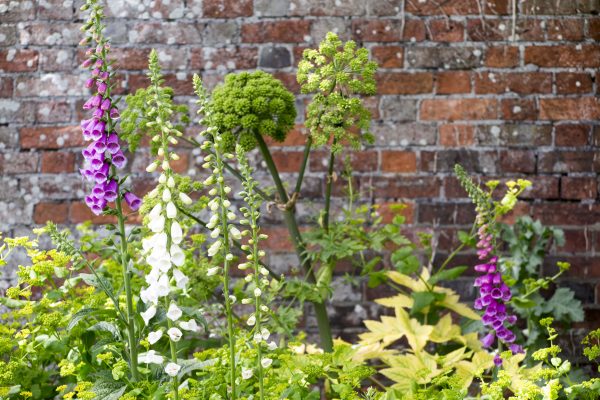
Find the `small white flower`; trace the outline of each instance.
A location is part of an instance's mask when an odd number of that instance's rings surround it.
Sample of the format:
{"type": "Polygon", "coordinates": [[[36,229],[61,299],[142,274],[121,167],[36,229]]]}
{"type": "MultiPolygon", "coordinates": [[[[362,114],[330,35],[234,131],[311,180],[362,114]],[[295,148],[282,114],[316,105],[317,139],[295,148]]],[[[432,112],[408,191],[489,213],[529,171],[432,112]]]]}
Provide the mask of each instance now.
{"type": "Polygon", "coordinates": [[[182,315],[182,311],[181,310],[175,303],[171,303],[169,307],[168,311],[166,315],[170,320],[175,321],[179,319],[182,315]]]}
{"type": "Polygon", "coordinates": [[[167,179],[165,174],[163,172],[159,177],[158,182],[159,180],[159,183],[163,184],[165,183],[167,179]]]}
{"type": "Polygon", "coordinates": [[[277,344],[273,341],[272,341],[268,343],[268,347],[267,345],[268,350],[273,351],[277,349],[277,344]]]}
{"type": "Polygon", "coordinates": [[[254,291],[254,296],[256,297],[260,297],[262,293],[261,289],[259,288],[255,288],[254,291]]]}
{"type": "Polygon", "coordinates": [[[252,303],[252,299],[248,298],[245,298],[241,300],[241,303],[247,305],[247,304],[251,304],[252,303]]]}
{"type": "Polygon", "coordinates": [[[237,299],[235,295],[229,295],[229,298],[232,304],[235,303],[236,303],[237,299]]]}
{"type": "Polygon", "coordinates": [[[173,243],[176,244],[180,244],[183,238],[183,234],[182,229],[180,225],[177,221],[173,221],[171,225],[171,238],[173,243]]]}
{"type": "Polygon", "coordinates": [[[186,205],[188,205],[192,204],[192,199],[186,194],[182,192],[180,192],[179,195],[179,197],[182,203],[186,205]]]}
{"type": "Polygon", "coordinates": [[[221,267],[212,267],[207,270],[207,276],[213,276],[217,274],[219,272],[220,268],[221,267]]]}
{"type": "Polygon", "coordinates": [[[241,233],[238,228],[232,225],[229,227],[229,231],[233,239],[240,240],[242,236],[241,233]]]}
{"type": "Polygon", "coordinates": [[[166,212],[167,218],[172,219],[176,217],[177,215],[177,211],[176,207],[172,201],[168,202],[166,208],[166,212]]]}
{"type": "Polygon", "coordinates": [[[270,358],[263,358],[261,361],[261,365],[263,368],[267,368],[272,364],[273,360],[270,358]]]}
{"type": "Polygon", "coordinates": [[[270,334],[269,330],[265,328],[262,328],[261,331],[261,335],[263,339],[263,340],[267,341],[270,335],[270,334]]]}
{"type": "Polygon", "coordinates": [[[162,330],[159,329],[159,330],[151,332],[148,335],[148,339],[147,337],[148,342],[152,345],[156,343],[161,338],[163,333],[162,330]]]}
{"type": "Polygon", "coordinates": [[[270,311],[269,310],[269,308],[265,305],[264,304],[260,306],[261,311],[266,312],[270,311]]]}
{"type": "Polygon", "coordinates": [[[227,215],[227,219],[230,221],[232,221],[236,219],[236,214],[232,212],[228,212],[227,215]]]}
{"type": "Polygon", "coordinates": [[[185,261],[185,255],[182,249],[176,244],[172,244],[170,249],[171,261],[174,265],[179,266],[179,267],[183,265],[185,261]]]}
{"type": "Polygon", "coordinates": [[[226,258],[227,261],[232,261],[234,257],[233,254],[229,253],[228,253],[225,258],[226,258]]]}
{"type": "Polygon", "coordinates": [[[145,323],[145,325],[148,325],[149,321],[156,315],[157,310],[155,306],[151,306],[145,311],[140,314],[143,319],[145,323]]]}
{"type": "Polygon", "coordinates": [[[242,263],[238,265],[238,269],[243,270],[247,269],[250,265],[249,263],[242,263]]]}
{"type": "Polygon", "coordinates": [[[256,319],[255,315],[251,315],[248,319],[247,321],[247,325],[252,326],[254,326],[256,323],[256,319]]]}
{"type": "Polygon", "coordinates": [[[175,182],[173,177],[171,176],[170,176],[167,181],[167,185],[169,188],[173,188],[175,186],[175,182]]]}
{"type": "Polygon", "coordinates": [[[223,201],[223,206],[227,208],[231,206],[231,202],[230,201],[226,199],[226,200],[223,201]]]}
{"type": "Polygon", "coordinates": [[[152,209],[148,215],[150,219],[154,219],[160,216],[162,212],[162,207],[160,203],[157,203],[152,209]]]}
{"type": "Polygon", "coordinates": [[[210,236],[211,238],[216,239],[220,234],[220,229],[221,228],[217,227],[215,229],[211,231],[210,236]]]}
{"type": "Polygon", "coordinates": [[[219,219],[218,215],[214,214],[213,214],[207,224],[207,228],[209,229],[213,229],[217,224],[219,220],[219,219]]]}
{"type": "Polygon", "coordinates": [[[159,233],[163,231],[164,229],[165,220],[164,216],[161,215],[157,217],[153,219],[152,218],[148,226],[148,227],[151,231],[155,233],[159,233]]]}
{"type": "Polygon", "coordinates": [[[208,256],[210,257],[214,257],[212,256],[216,255],[220,248],[222,243],[221,242],[220,240],[216,240],[209,248],[208,251],[208,256]]]}
{"type": "Polygon", "coordinates": [[[269,273],[269,271],[264,267],[260,267],[259,271],[263,276],[267,276],[269,273]]]}
{"type": "Polygon", "coordinates": [[[162,356],[158,354],[153,350],[149,350],[148,352],[140,354],[138,357],[138,362],[146,364],[162,364],[163,362],[163,358],[162,356]]]}
{"type": "Polygon", "coordinates": [[[150,173],[155,172],[158,166],[159,165],[155,162],[154,162],[146,167],[146,171],[150,173]]]}
{"type": "Polygon", "coordinates": [[[190,319],[190,320],[186,322],[184,321],[180,322],[180,327],[185,330],[188,331],[194,332],[198,331],[198,327],[199,328],[195,320],[196,319],[190,319]]]}
{"type": "Polygon", "coordinates": [[[171,362],[169,362],[165,367],[165,371],[169,376],[174,377],[178,374],[181,368],[181,366],[175,363],[171,362]]]}
{"type": "Polygon", "coordinates": [[[178,269],[176,268],[174,269],[173,270],[173,276],[176,282],[176,286],[180,289],[184,290],[189,282],[189,278],[182,272],[178,269]]]}
{"type": "Polygon", "coordinates": [[[251,378],[253,375],[253,370],[251,369],[242,368],[242,378],[246,380],[251,378]]]}
{"type": "Polygon", "coordinates": [[[165,202],[169,202],[171,199],[171,193],[169,189],[164,189],[164,191],[162,193],[162,200],[165,202]]]}
{"type": "Polygon", "coordinates": [[[149,192],[147,196],[151,199],[156,198],[156,197],[158,194],[158,188],[156,187],[151,191],[149,192]]]}
{"type": "Polygon", "coordinates": [[[181,330],[175,327],[171,327],[167,332],[171,341],[176,342],[177,342],[181,339],[182,335],[182,334],[181,330]]]}

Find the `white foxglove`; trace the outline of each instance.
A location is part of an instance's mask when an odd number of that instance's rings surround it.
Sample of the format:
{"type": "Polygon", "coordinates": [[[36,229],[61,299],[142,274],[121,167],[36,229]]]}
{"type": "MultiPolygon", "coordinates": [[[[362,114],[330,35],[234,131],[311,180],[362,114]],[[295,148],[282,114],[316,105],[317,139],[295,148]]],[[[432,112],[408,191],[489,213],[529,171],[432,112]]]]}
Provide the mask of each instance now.
{"type": "Polygon", "coordinates": [[[161,215],[155,218],[152,218],[148,225],[148,227],[152,232],[157,233],[163,232],[164,228],[165,220],[164,216],[161,215]]]}
{"type": "Polygon", "coordinates": [[[183,234],[182,229],[180,225],[177,221],[174,221],[171,225],[171,232],[170,230],[172,242],[176,244],[180,244],[183,238],[183,234]]]}
{"type": "Polygon", "coordinates": [[[155,306],[154,305],[150,307],[144,312],[143,312],[140,314],[145,323],[145,325],[148,325],[149,321],[156,315],[157,310],[155,306]]]}
{"type": "Polygon", "coordinates": [[[217,274],[219,272],[220,268],[221,267],[212,267],[207,270],[207,276],[213,276],[217,274]]]}
{"type": "Polygon", "coordinates": [[[242,368],[242,374],[241,372],[242,378],[246,380],[251,378],[253,375],[253,370],[251,369],[242,368]]]}
{"type": "Polygon", "coordinates": [[[176,244],[172,244],[171,248],[170,249],[171,258],[171,262],[175,265],[179,267],[183,265],[185,261],[185,255],[182,249],[176,244]]]}
{"type": "Polygon", "coordinates": [[[177,210],[173,202],[168,202],[166,208],[166,212],[167,218],[172,219],[176,217],[177,215],[177,210]]]}
{"type": "Polygon", "coordinates": [[[242,236],[241,233],[238,228],[232,225],[233,226],[230,226],[229,231],[233,239],[240,240],[242,236]]]}
{"type": "Polygon", "coordinates": [[[195,320],[196,319],[190,319],[190,320],[186,322],[184,321],[180,322],[180,324],[179,324],[181,328],[187,331],[195,332],[198,331],[198,326],[195,320]]]}
{"type": "Polygon", "coordinates": [[[164,189],[164,191],[162,193],[162,200],[165,202],[169,202],[171,199],[171,193],[169,189],[164,189]]]}
{"type": "Polygon", "coordinates": [[[148,335],[148,342],[152,345],[156,343],[161,338],[163,333],[162,330],[159,329],[159,330],[151,332],[148,335]]]}
{"type": "Polygon", "coordinates": [[[173,276],[176,282],[176,286],[180,289],[184,290],[189,282],[189,278],[182,272],[178,269],[174,268],[176,269],[173,269],[173,276]]]}
{"type": "Polygon", "coordinates": [[[256,319],[255,315],[251,315],[248,319],[247,321],[247,325],[252,326],[254,326],[256,323],[256,319]]]}
{"type": "Polygon", "coordinates": [[[180,192],[179,195],[179,197],[182,203],[186,205],[188,205],[192,204],[192,199],[186,194],[182,192],[180,192]]]}
{"type": "Polygon", "coordinates": [[[166,315],[170,320],[175,321],[179,319],[182,315],[182,311],[179,308],[175,303],[171,303],[168,310],[166,315]]]}
{"type": "Polygon", "coordinates": [[[262,328],[261,331],[261,335],[263,339],[263,340],[267,341],[270,335],[270,334],[269,330],[265,328],[262,328]]]}
{"type": "Polygon", "coordinates": [[[269,342],[267,346],[268,350],[273,351],[277,349],[277,345],[274,341],[270,341],[272,342],[269,342]]]}
{"type": "Polygon", "coordinates": [[[216,255],[220,248],[222,243],[221,242],[220,240],[216,240],[209,248],[208,251],[208,256],[210,257],[214,257],[212,256],[216,255]]]}
{"type": "Polygon", "coordinates": [[[169,362],[165,367],[165,371],[169,376],[174,377],[178,374],[181,368],[181,366],[175,363],[171,362],[169,362]]]}
{"type": "Polygon", "coordinates": [[[152,209],[148,215],[148,216],[150,219],[154,219],[160,216],[162,212],[162,207],[160,203],[157,203],[152,209]]]}
{"type": "Polygon", "coordinates": [[[263,358],[261,361],[261,365],[263,368],[267,368],[272,364],[273,360],[270,358],[263,358]]]}
{"type": "Polygon", "coordinates": [[[216,239],[220,234],[220,228],[218,227],[211,231],[210,236],[211,238],[216,239]]]}
{"type": "Polygon", "coordinates": [[[150,350],[147,352],[139,355],[138,360],[138,362],[146,364],[162,364],[163,362],[163,358],[162,356],[158,354],[154,350],[150,350]]]}
{"type": "Polygon", "coordinates": [[[181,339],[182,335],[182,334],[181,330],[175,327],[171,327],[167,332],[171,341],[176,342],[177,342],[181,339]]]}

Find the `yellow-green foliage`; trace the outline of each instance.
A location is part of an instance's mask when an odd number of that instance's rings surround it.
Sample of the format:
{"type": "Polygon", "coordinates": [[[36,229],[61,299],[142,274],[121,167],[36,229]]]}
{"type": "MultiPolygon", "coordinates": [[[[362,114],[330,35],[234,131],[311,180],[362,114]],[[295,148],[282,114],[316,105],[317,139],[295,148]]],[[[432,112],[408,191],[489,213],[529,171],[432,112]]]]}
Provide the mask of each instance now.
{"type": "Polygon", "coordinates": [[[394,382],[391,388],[406,392],[409,397],[443,376],[454,375],[459,385],[466,390],[474,378],[482,374],[484,370],[493,366],[493,356],[482,349],[476,333],[463,334],[460,327],[452,322],[451,311],[470,319],[479,319],[478,315],[467,306],[458,301],[458,295],[450,289],[428,284],[429,274],[425,268],[418,280],[396,272],[391,272],[387,275],[395,283],[413,292],[428,291],[446,294],[428,307],[441,307],[448,311],[433,325],[420,322],[408,315],[415,301],[409,296],[401,293],[393,297],[380,299],[375,302],[394,309],[395,316],[382,316],[380,321],[364,321],[368,331],[360,336],[360,346],[356,356],[357,360],[379,359],[387,366],[379,371],[394,382]],[[404,337],[408,343],[408,347],[403,349],[391,347],[404,337]],[[436,353],[437,345],[443,345],[450,350],[441,354],[436,353]]]}

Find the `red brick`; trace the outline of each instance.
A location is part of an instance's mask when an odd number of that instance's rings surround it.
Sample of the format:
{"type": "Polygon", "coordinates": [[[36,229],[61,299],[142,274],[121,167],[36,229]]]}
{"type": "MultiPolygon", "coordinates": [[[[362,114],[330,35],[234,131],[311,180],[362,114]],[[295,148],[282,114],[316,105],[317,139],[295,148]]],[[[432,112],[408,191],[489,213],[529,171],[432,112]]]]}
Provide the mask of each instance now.
{"type": "Polygon", "coordinates": [[[394,202],[384,202],[382,203],[377,203],[378,209],[377,211],[382,218],[382,222],[388,224],[392,222],[393,218],[397,215],[401,215],[405,217],[405,224],[411,224],[414,222],[414,218],[415,204],[412,202],[404,202],[400,203],[394,202]],[[396,209],[397,205],[403,207],[400,211],[396,209]]]}
{"type": "Polygon", "coordinates": [[[564,246],[557,247],[561,253],[562,252],[578,253],[592,251],[593,249],[593,232],[586,229],[568,229],[564,230],[565,242],[564,246]]]}
{"type": "Polygon", "coordinates": [[[371,54],[373,58],[378,64],[380,68],[402,68],[404,60],[404,48],[400,46],[376,46],[371,49],[371,54]]]}
{"type": "MultiPolygon", "coordinates": [[[[559,199],[559,178],[551,176],[537,175],[532,181],[532,186],[525,190],[520,197],[522,199],[536,200],[537,199],[559,199]]],[[[503,179],[504,184],[508,179],[503,179]]]]}
{"type": "Polygon", "coordinates": [[[354,38],[359,41],[368,42],[387,42],[410,41],[415,41],[419,42],[425,40],[426,34],[426,29],[423,21],[411,19],[405,21],[404,29],[402,29],[402,21],[398,19],[359,20],[352,20],[352,33],[354,38]]]}
{"type": "Polygon", "coordinates": [[[464,71],[446,71],[444,72],[440,72],[436,74],[436,93],[441,94],[448,94],[471,93],[471,73],[464,71]]]}
{"type": "Polygon", "coordinates": [[[530,46],[525,48],[525,64],[534,64],[543,67],[575,67],[579,68],[588,67],[596,67],[600,66],[600,45],[586,44],[579,44],[575,45],[539,46],[530,46]]]}
{"type": "Polygon", "coordinates": [[[464,225],[471,224],[476,215],[475,208],[472,203],[465,203],[455,204],[447,202],[442,203],[430,203],[418,204],[418,222],[420,223],[446,225],[464,225]]]}
{"type": "Polygon", "coordinates": [[[592,92],[593,88],[593,80],[591,75],[587,73],[556,73],[556,86],[558,94],[575,94],[588,93],[592,92]]]}
{"type": "Polygon", "coordinates": [[[518,66],[520,57],[519,51],[518,47],[514,46],[494,46],[487,49],[485,57],[485,65],[489,67],[498,68],[510,68],[518,66]]]}
{"type": "Polygon", "coordinates": [[[67,222],[68,212],[68,203],[42,202],[35,205],[34,210],[33,219],[36,224],[44,224],[49,221],[56,223],[63,223],[67,222]]]}
{"type": "Polygon", "coordinates": [[[39,54],[37,50],[19,49],[20,50],[12,49],[0,51],[0,71],[9,72],[24,72],[37,70],[39,58],[39,54]]]}
{"type": "Polygon", "coordinates": [[[502,99],[501,102],[502,114],[502,118],[506,120],[516,120],[520,121],[527,120],[536,120],[538,115],[538,109],[535,101],[528,99],[502,99]]]}
{"type": "Polygon", "coordinates": [[[465,31],[464,22],[446,19],[437,19],[435,20],[430,20],[428,24],[428,32],[432,40],[438,42],[460,42],[464,40],[464,33],[465,31]]]}
{"type": "Polygon", "coordinates": [[[584,18],[578,18],[576,19],[554,19],[546,21],[547,40],[556,41],[579,41],[583,40],[584,34],[584,18]]]}
{"type": "Polygon", "coordinates": [[[360,183],[361,190],[372,190],[374,195],[379,198],[383,198],[387,199],[394,198],[430,198],[439,197],[441,185],[438,178],[430,177],[404,177],[401,179],[394,177],[389,178],[385,177],[375,177],[371,178],[363,177],[360,183]]]}
{"type": "Polygon", "coordinates": [[[25,127],[20,129],[20,143],[22,148],[28,149],[32,148],[34,149],[38,148],[55,149],[71,147],[80,147],[85,144],[80,126],[63,126],[61,127],[25,127]]]}
{"type": "Polygon", "coordinates": [[[523,73],[506,73],[484,72],[475,74],[475,93],[484,94],[494,93],[499,94],[510,92],[521,94],[544,93],[552,93],[552,74],[548,73],[531,72],[523,73]]]}
{"type": "Polygon", "coordinates": [[[116,217],[103,215],[96,216],[89,208],[84,202],[73,202],[70,206],[69,218],[70,222],[75,223],[80,223],[90,221],[95,224],[99,224],[116,223],[116,217]]]}
{"type": "Polygon", "coordinates": [[[378,92],[380,94],[410,94],[431,93],[433,90],[433,76],[431,73],[421,72],[414,73],[396,72],[389,72],[377,74],[378,92]]]}
{"type": "Polygon", "coordinates": [[[308,135],[307,131],[303,125],[296,125],[287,135],[285,140],[282,142],[274,141],[271,137],[267,136],[265,138],[266,143],[271,147],[285,147],[304,146],[308,135]]]}
{"type": "MultiPolygon", "coordinates": [[[[150,53],[150,49],[146,48],[115,48],[110,51],[111,58],[115,60],[116,64],[122,68],[128,70],[144,70],[148,69],[148,58],[150,53]]],[[[81,59],[80,62],[84,62],[81,59]]]]}
{"type": "Polygon", "coordinates": [[[273,151],[272,154],[273,159],[279,171],[284,173],[289,172],[299,172],[303,157],[303,152],[297,151],[273,151]]]}
{"type": "Polygon", "coordinates": [[[43,152],[41,160],[41,173],[66,173],[73,172],[74,168],[75,154],[71,152],[43,152]]]}
{"type": "Polygon", "coordinates": [[[508,13],[509,0],[491,0],[483,2],[478,2],[478,0],[448,0],[443,2],[425,1],[427,2],[413,1],[406,2],[406,12],[418,15],[440,15],[444,16],[453,15],[479,15],[481,11],[487,14],[504,14],[508,13]]]}
{"type": "Polygon", "coordinates": [[[300,93],[300,86],[297,81],[295,73],[283,72],[279,71],[272,74],[275,78],[279,79],[288,90],[296,94],[300,93]]]}
{"type": "Polygon", "coordinates": [[[595,164],[596,153],[593,151],[553,151],[539,154],[538,159],[538,170],[542,173],[558,173],[591,172],[597,172],[598,167],[595,164]]]}
{"type": "MultiPolygon", "coordinates": [[[[358,172],[369,172],[376,171],[378,167],[378,154],[374,151],[349,151],[341,154],[336,157],[334,163],[334,170],[339,173],[345,169],[347,160],[348,160],[353,171],[358,172]]],[[[328,170],[329,157],[329,153],[324,151],[315,151],[311,153],[310,160],[310,172],[324,172],[328,170]]]]}
{"type": "Polygon", "coordinates": [[[14,86],[13,83],[13,79],[10,77],[0,77],[0,98],[8,98],[13,97],[13,90],[14,86]]]}
{"type": "Polygon", "coordinates": [[[588,19],[588,38],[590,38],[596,40],[600,40],[600,17],[592,17],[588,19]]]}
{"type": "Polygon", "coordinates": [[[202,4],[203,8],[203,16],[207,18],[231,18],[248,16],[252,16],[253,12],[253,4],[252,0],[204,0],[202,4]]]}
{"type": "Polygon", "coordinates": [[[556,146],[584,146],[588,144],[588,140],[590,131],[590,126],[586,125],[574,124],[563,124],[555,126],[555,142],[556,146]]]}
{"type": "Polygon", "coordinates": [[[292,242],[291,242],[289,233],[287,228],[281,227],[261,227],[261,233],[268,235],[268,239],[263,242],[265,248],[273,252],[288,252],[293,251],[294,247],[292,242]]]}
{"type": "Polygon", "coordinates": [[[481,120],[496,119],[498,115],[498,102],[494,99],[427,99],[422,101],[420,111],[421,120],[445,120],[449,121],[462,120],[481,120]]]}
{"type": "Polygon", "coordinates": [[[305,41],[305,37],[309,35],[311,22],[307,20],[284,20],[280,21],[266,21],[254,23],[247,23],[242,25],[242,42],[249,43],[265,43],[269,42],[282,43],[297,43],[305,41]]]}
{"type": "Polygon", "coordinates": [[[540,108],[540,119],[545,120],[596,120],[600,118],[600,103],[599,99],[592,97],[580,97],[578,98],[543,98],[539,100],[540,108]]]}
{"type": "Polygon", "coordinates": [[[381,168],[383,172],[394,172],[405,173],[416,172],[416,154],[411,151],[382,151],[382,161],[381,168]]]}
{"type": "Polygon", "coordinates": [[[543,224],[549,225],[568,226],[577,226],[579,227],[593,224],[600,219],[600,205],[596,204],[570,203],[558,202],[553,202],[549,203],[541,203],[532,205],[533,218],[541,220],[543,224]]]}
{"type": "Polygon", "coordinates": [[[533,151],[525,150],[516,150],[512,149],[508,151],[501,151],[499,157],[501,173],[512,173],[527,174],[534,173],[536,164],[535,154],[533,151]]]}
{"type": "Polygon", "coordinates": [[[474,144],[474,127],[469,125],[447,124],[439,126],[439,144],[446,147],[466,147],[474,144]]]}
{"type": "Polygon", "coordinates": [[[251,69],[256,68],[258,61],[258,47],[236,47],[234,48],[219,48],[215,49],[209,48],[204,48],[192,49],[191,64],[191,69],[216,69],[220,67],[225,67],[230,70],[235,69],[251,69]]]}
{"type": "Polygon", "coordinates": [[[598,182],[596,178],[592,177],[569,177],[565,176],[561,178],[561,197],[564,199],[572,200],[595,199],[598,194],[598,182]]]}
{"type": "MultiPolygon", "coordinates": [[[[509,41],[512,36],[512,21],[509,19],[497,19],[491,20],[489,19],[484,21],[480,18],[472,19],[467,22],[467,38],[474,41],[488,42],[501,41],[509,41]]],[[[545,36],[544,31],[540,20],[532,19],[517,19],[517,25],[516,34],[519,40],[530,41],[545,41],[545,36]]]]}

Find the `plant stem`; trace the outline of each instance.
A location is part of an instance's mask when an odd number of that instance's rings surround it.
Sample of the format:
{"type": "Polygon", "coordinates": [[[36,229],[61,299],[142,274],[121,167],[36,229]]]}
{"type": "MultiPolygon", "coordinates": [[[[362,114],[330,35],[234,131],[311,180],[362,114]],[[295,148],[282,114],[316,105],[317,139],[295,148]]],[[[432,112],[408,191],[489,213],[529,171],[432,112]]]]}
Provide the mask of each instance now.
{"type": "MultiPolygon", "coordinates": [[[[325,205],[323,217],[323,227],[326,233],[328,233],[329,229],[330,208],[331,202],[331,197],[333,181],[333,173],[335,158],[335,156],[332,149],[329,160],[328,172],[326,178],[327,180],[325,198],[325,205]]],[[[335,145],[335,141],[334,139],[333,145],[335,145]]]]}
{"type": "MultiPolygon", "coordinates": [[[[306,257],[306,249],[297,224],[293,207],[283,209],[284,220],[289,232],[297,254],[304,270],[307,275],[307,280],[311,283],[316,283],[316,279],[311,267],[310,263],[306,257]]],[[[321,345],[326,352],[331,352],[333,348],[333,343],[330,322],[328,317],[324,299],[320,302],[313,302],[319,330],[321,345]]],[[[261,135],[255,132],[255,136],[261,152],[276,186],[280,199],[281,203],[287,203],[289,199],[269,150],[261,135]]]]}
{"type": "MultiPolygon", "coordinates": [[[[176,343],[169,339],[171,358],[172,362],[177,364],[177,356],[176,343]]],[[[179,382],[178,377],[177,375],[172,378],[172,389],[174,397],[174,400],[178,400],[178,392],[179,382]]],[[[168,329],[169,329],[173,327],[172,321],[168,318],[167,317],[167,321],[168,329]]]]}
{"type": "Polygon", "coordinates": [[[308,160],[310,153],[312,145],[312,137],[309,135],[307,138],[303,154],[303,159],[299,173],[297,179],[295,189],[295,193],[299,194],[301,190],[302,185],[306,168],[308,163],[308,160]]]}
{"type": "Polygon", "coordinates": [[[130,367],[132,374],[132,380],[135,382],[139,381],[137,353],[137,345],[135,335],[135,326],[130,272],[128,266],[128,247],[125,232],[124,220],[121,202],[122,202],[122,196],[119,190],[119,194],[116,203],[116,207],[118,220],[119,232],[121,239],[121,257],[122,271],[126,296],[127,326],[129,347],[130,367]]]}

